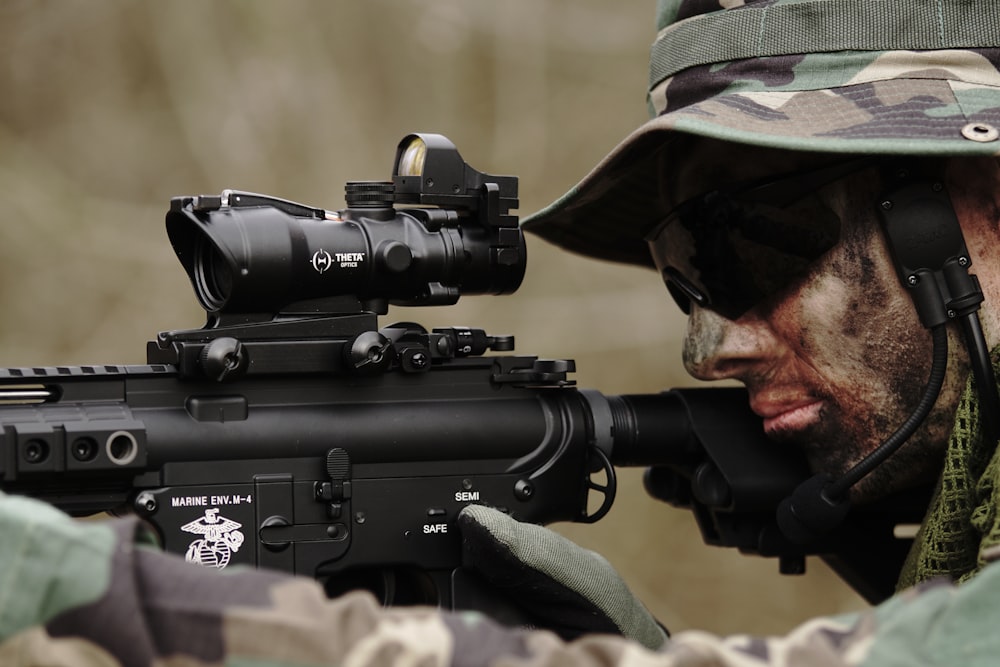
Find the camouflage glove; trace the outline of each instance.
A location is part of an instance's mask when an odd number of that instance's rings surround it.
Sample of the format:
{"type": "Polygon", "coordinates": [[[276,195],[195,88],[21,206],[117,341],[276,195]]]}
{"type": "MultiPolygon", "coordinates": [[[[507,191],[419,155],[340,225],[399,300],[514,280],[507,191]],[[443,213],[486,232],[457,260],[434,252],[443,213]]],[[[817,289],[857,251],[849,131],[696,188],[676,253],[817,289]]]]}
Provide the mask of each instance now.
{"type": "Polygon", "coordinates": [[[536,626],[550,630],[569,640],[588,633],[614,633],[632,639],[651,649],[658,649],[666,643],[669,634],[633,595],[619,575],[602,556],[579,546],[558,534],[541,526],[519,522],[499,511],[478,505],[469,505],[458,515],[458,523],[463,539],[463,555],[465,566],[481,575],[489,585],[513,600],[536,626]]]}

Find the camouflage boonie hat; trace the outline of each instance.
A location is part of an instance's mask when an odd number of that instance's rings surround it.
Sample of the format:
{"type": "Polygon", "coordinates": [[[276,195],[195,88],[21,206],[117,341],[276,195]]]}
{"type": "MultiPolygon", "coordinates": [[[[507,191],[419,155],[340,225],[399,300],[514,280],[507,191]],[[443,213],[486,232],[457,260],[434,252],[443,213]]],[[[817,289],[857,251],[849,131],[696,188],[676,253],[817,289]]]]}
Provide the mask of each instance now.
{"type": "Polygon", "coordinates": [[[648,99],[652,119],[628,136],[590,174],[559,200],[524,220],[524,228],[568,250],[603,259],[652,266],[644,236],[666,213],[659,201],[659,183],[685,158],[675,140],[682,136],[696,136],[771,148],[828,153],[940,155],[1000,155],[1000,3],[995,0],[659,0],[657,37],[651,49],[648,99]]]}

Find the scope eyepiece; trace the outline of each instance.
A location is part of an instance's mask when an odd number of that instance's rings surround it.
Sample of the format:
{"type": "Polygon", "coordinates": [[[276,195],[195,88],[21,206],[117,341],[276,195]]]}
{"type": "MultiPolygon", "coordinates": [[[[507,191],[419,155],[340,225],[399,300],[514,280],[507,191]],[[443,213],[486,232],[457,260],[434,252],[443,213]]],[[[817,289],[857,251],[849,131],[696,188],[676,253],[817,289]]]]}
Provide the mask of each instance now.
{"type": "Polygon", "coordinates": [[[269,196],[230,190],[218,196],[174,197],[165,221],[171,245],[189,276],[200,303],[209,313],[274,314],[285,312],[341,312],[338,299],[347,296],[363,301],[379,300],[399,305],[445,305],[455,303],[462,294],[507,294],[519,288],[526,266],[525,240],[510,209],[517,206],[517,178],[480,173],[466,164],[450,141],[440,135],[416,134],[408,136],[399,144],[391,182],[349,182],[346,187],[347,209],[328,211],[269,196]],[[393,204],[408,204],[398,211],[393,204]]]}
{"type": "Polygon", "coordinates": [[[230,268],[214,245],[206,241],[204,237],[198,237],[195,241],[195,258],[193,267],[195,272],[192,278],[195,285],[195,290],[206,310],[219,310],[227,303],[232,292],[234,284],[234,277],[230,268]]]}

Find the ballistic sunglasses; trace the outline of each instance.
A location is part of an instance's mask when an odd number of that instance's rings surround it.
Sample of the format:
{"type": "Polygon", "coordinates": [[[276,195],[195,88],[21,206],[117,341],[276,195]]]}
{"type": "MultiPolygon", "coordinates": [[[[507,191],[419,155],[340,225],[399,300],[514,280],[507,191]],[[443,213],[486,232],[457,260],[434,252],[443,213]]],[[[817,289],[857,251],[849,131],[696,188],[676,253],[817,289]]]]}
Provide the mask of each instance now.
{"type": "Polygon", "coordinates": [[[685,313],[690,313],[692,302],[733,321],[769,297],[804,277],[813,263],[837,244],[841,235],[841,219],[819,195],[819,189],[876,163],[873,157],[864,157],[842,161],[803,172],[798,172],[714,190],[684,202],[675,208],[646,235],[655,262],[671,295],[685,313]]]}

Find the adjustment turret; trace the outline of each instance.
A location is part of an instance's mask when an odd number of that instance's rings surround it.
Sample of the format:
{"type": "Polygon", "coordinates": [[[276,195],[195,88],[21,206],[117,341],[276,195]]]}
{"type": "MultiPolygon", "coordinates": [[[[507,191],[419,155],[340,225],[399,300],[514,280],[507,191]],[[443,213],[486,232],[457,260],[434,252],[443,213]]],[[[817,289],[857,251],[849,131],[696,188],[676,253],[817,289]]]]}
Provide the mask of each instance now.
{"type": "Polygon", "coordinates": [[[377,209],[390,208],[394,200],[394,184],[390,181],[350,181],[345,184],[345,201],[349,209],[365,209],[372,208],[377,209]]]}

